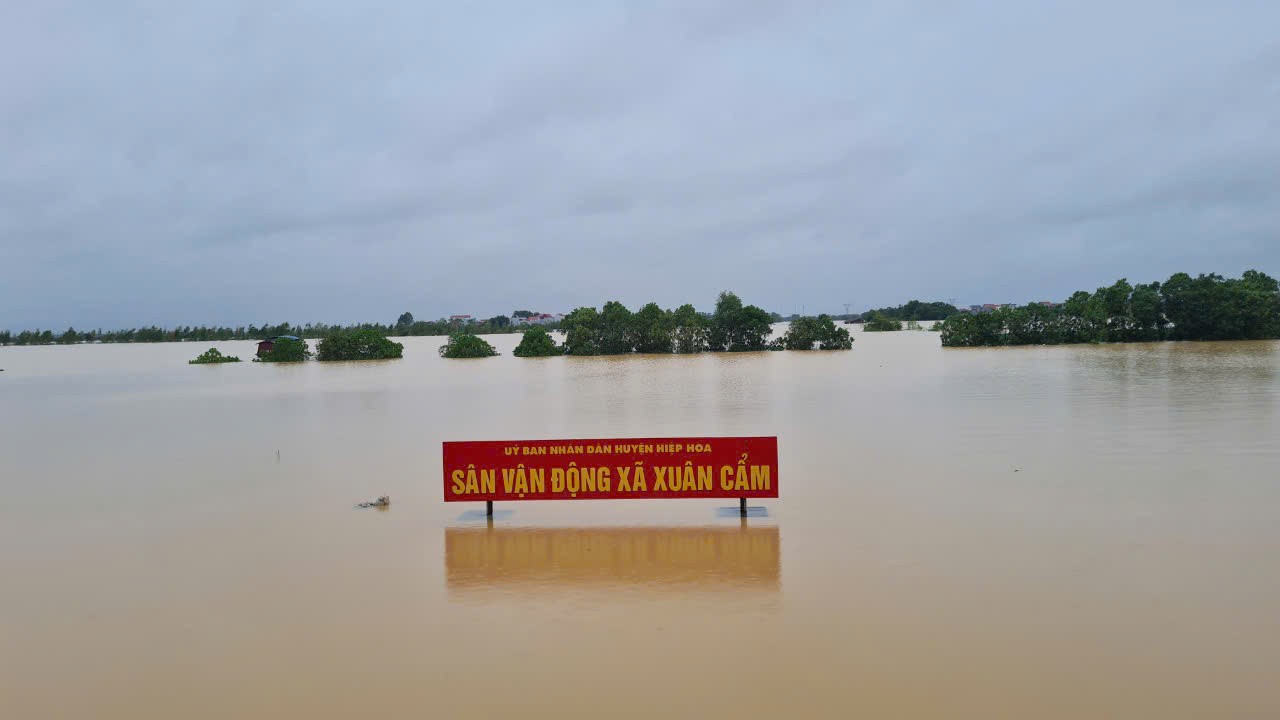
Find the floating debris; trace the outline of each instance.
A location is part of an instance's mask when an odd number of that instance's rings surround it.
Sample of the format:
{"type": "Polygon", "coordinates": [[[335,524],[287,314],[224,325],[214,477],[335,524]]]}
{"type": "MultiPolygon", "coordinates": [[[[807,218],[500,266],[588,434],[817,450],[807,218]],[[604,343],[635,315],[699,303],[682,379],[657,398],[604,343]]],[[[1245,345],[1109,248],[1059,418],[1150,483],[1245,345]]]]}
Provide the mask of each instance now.
{"type": "Polygon", "coordinates": [[[375,501],[358,503],[355,507],[361,509],[378,507],[378,508],[390,506],[390,496],[380,496],[375,501]]]}

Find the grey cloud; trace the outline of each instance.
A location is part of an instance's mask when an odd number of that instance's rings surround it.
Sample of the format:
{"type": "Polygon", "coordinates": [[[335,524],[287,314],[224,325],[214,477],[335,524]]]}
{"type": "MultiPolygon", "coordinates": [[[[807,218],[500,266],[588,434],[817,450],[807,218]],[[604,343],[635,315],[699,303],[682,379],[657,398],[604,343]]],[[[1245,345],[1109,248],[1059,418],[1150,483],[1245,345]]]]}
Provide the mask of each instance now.
{"type": "Polygon", "coordinates": [[[11,4],[0,9],[0,303],[0,327],[165,323],[390,319],[407,308],[417,315],[506,312],[516,305],[558,310],[609,299],[707,306],[725,286],[768,308],[836,309],[854,297],[862,305],[951,296],[969,302],[1051,298],[1116,279],[1160,279],[1177,270],[1235,273],[1252,266],[1280,273],[1280,126],[1280,9],[1271,3],[1063,2],[718,2],[269,4],[227,1],[135,6],[85,2],[11,4]]]}

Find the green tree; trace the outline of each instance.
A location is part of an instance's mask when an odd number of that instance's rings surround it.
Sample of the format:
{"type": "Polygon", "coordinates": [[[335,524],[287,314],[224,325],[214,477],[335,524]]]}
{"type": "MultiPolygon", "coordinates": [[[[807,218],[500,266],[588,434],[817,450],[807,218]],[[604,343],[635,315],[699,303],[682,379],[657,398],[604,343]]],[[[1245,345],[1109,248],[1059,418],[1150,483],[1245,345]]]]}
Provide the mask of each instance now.
{"type": "Polygon", "coordinates": [[[1248,270],[1237,280],[1227,281],[1224,293],[1229,314],[1236,319],[1232,326],[1233,336],[1248,339],[1261,339],[1276,336],[1280,309],[1280,282],[1256,270],[1248,270]]]}
{"type": "Polygon", "coordinates": [[[821,329],[818,317],[801,316],[791,321],[788,329],[779,340],[778,346],[787,350],[812,350],[817,344],[821,329]]]}
{"type": "Polygon", "coordinates": [[[789,328],[778,341],[776,346],[782,349],[805,351],[816,349],[827,350],[851,349],[853,340],[848,330],[837,326],[829,315],[824,314],[816,317],[803,316],[791,321],[789,328]]]}
{"type": "Polygon", "coordinates": [[[821,331],[819,335],[819,350],[851,350],[854,341],[848,329],[836,325],[831,317],[825,314],[818,317],[821,324],[821,331]]]}
{"type": "Polygon", "coordinates": [[[310,359],[312,354],[305,340],[296,340],[280,337],[273,340],[273,346],[271,350],[254,359],[255,362],[300,362],[310,359]]]}
{"type": "Polygon", "coordinates": [[[591,356],[600,354],[599,343],[599,334],[600,316],[594,307],[580,307],[568,314],[562,323],[562,327],[566,335],[564,343],[564,354],[578,356],[591,356]]]}
{"type": "Polygon", "coordinates": [[[1260,300],[1262,305],[1263,325],[1260,336],[1267,338],[1280,338],[1280,281],[1256,270],[1251,269],[1243,274],[1242,283],[1249,292],[1257,296],[1260,300]]]}
{"type": "Polygon", "coordinates": [[[632,352],[631,338],[632,314],[623,304],[617,301],[610,301],[605,303],[600,313],[598,328],[598,343],[599,354],[605,355],[626,354],[632,352]]]}
{"type": "Polygon", "coordinates": [[[79,338],[78,334],[73,327],[69,327],[58,339],[58,344],[73,344],[77,342],[79,338]]]}
{"type": "Polygon", "coordinates": [[[335,331],[319,341],[316,355],[319,361],[343,361],[393,359],[402,358],[403,344],[392,341],[373,328],[335,331]]]}
{"type": "Polygon", "coordinates": [[[729,291],[722,291],[718,297],[713,315],[710,322],[709,347],[712,351],[725,351],[731,343],[732,336],[743,308],[742,300],[734,293],[729,291]]]}
{"type": "Polygon", "coordinates": [[[949,303],[941,302],[928,302],[917,300],[912,300],[905,304],[895,307],[887,307],[869,311],[863,314],[864,319],[868,318],[873,314],[877,313],[889,319],[909,321],[934,320],[942,320],[957,312],[957,308],[949,303]]]}
{"type": "Polygon", "coordinates": [[[960,313],[947,318],[941,331],[941,341],[943,346],[956,347],[971,347],[989,345],[999,345],[1004,343],[1003,323],[995,311],[988,313],[960,313]]]}
{"type": "Polygon", "coordinates": [[[1194,279],[1186,273],[1176,273],[1163,284],[1165,315],[1173,324],[1172,333],[1175,339],[1188,340],[1212,339],[1219,324],[1218,312],[1221,302],[1216,296],[1216,285],[1223,279],[1216,275],[1201,275],[1194,279]]]}
{"type": "Polygon", "coordinates": [[[903,329],[903,322],[885,317],[877,312],[873,312],[870,317],[864,323],[864,332],[899,331],[903,329]]]}
{"type": "Polygon", "coordinates": [[[1148,284],[1134,286],[1129,305],[1133,323],[1133,340],[1158,340],[1162,338],[1165,323],[1160,292],[1160,283],[1155,282],[1148,284]]]}
{"type": "Polygon", "coordinates": [[[768,346],[768,338],[772,330],[770,314],[762,309],[753,305],[744,306],[740,298],[732,292],[726,291],[719,295],[710,325],[709,342],[709,350],[716,351],[741,352],[766,350],[768,346]]]}
{"type": "Polygon", "coordinates": [[[414,324],[415,320],[411,312],[406,311],[400,315],[396,322],[395,326],[396,334],[403,336],[407,334],[414,324]]]}
{"type": "Polygon", "coordinates": [[[215,348],[210,348],[198,356],[194,359],[189,361],[189,364],[216,364],[241,362],[240,358],[236,356],[223,355],[215,348]]]}
{"type": "Polygon", "coordinates": [[[498,354],[491,344],[479,337],[468,333],[457,333],[450,336],[448,343],[440,347],[440,356],[447,358],[476,358],[494,356],[498,354]]]}
{"type": "Polygon", "coordinates": [[[1028,306],[1024,308],[1003,308],[993,313],[961,314],[948,318],[942,331],[944,346],[957,346],[1145,341],[1165,339],[1197,340],[1280,338],[1280,283],[1260,272],[1250,270],[1236,280],[1213,274],[1193,276],[1179,272],[1164,282],[1133,286],[1124,279],[1094,292],[1076,292],[1061,307],[1028,306]]]}
{"type": "Polygon", "coordinates": [[[669,354],[673,349],[672,313],[663,310],[654,302],[645,305],[631,317],[631,326],[629,334],[629,342],[633,350],[638,353],[669,354]]]}
{"type": "Polygon", "coordinates": [[[545,328],[535,326],[524,331],[522,339],[513,352],[515,357],[542,357],[557,356],[563,354],[563,348],[557,345],[545,328]]]}
{"type": "Polygon", "coordinates": [[[676,309],[671,315],[670,322],[674,351],[681,354],[688,354],[705,352],[708,348],[709,325],[706,318],[690,304],[685,304],[676,309]]]}

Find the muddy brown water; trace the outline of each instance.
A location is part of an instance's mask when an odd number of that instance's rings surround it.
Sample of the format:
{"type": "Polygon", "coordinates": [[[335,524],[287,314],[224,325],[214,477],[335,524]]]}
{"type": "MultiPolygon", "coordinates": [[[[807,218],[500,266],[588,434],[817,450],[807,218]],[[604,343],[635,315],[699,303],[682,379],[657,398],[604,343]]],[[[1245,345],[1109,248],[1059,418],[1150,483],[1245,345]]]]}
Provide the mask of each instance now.
{"type": "Polygon", "coordinates": [[[943,351],[933,333],[859,334],[853,352],[524,360],[509,356],[516,337],[496,337],[502,358],[448,362],[435,355],[440,338],[409,338],[402,362],[359,364],[187,366],[209,344],[249,359],[252,342],[0,349],[0,718],[473,718],[660,717],[1129,718],[1280,717],[1280,344],[1267,342],[943,351]],[[502,504],[491,528],[467,506],[441,502],[441,440],[738,434],[779,435],[781,497],[747,522],[718,512],[724,501],[627,501],[502,504]],[[353,504],[385,494],[393,499],[387,510],[355,510],[353,504]]]}

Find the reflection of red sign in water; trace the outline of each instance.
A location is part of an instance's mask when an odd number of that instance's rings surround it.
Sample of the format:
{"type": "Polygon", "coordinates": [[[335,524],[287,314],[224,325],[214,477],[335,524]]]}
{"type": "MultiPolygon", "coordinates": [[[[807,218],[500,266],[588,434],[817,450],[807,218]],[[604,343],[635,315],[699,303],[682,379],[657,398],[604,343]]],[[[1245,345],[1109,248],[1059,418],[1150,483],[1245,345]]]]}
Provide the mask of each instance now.
{"type": "Polygon", "coordinates": [[[688,437],[684,438],[594,439],[515,441],[444,442],[444,501],[706,498],[778,498],[777,437],[688,437]]]}

